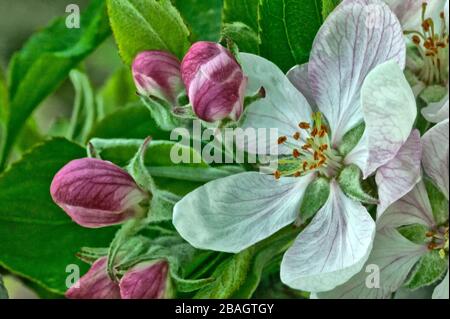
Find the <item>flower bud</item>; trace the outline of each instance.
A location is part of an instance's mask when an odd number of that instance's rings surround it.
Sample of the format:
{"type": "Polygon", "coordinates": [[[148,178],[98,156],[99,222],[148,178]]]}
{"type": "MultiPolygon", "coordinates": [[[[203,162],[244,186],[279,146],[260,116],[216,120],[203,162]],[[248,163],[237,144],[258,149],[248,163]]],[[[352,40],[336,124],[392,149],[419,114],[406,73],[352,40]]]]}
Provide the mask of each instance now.
{"type": "Polygon", "coordinates": [[[180,63],[178,59],[170,53],[159,51],[145,51],[138,54],[135,59],[132,66],[132,71],[136,87],[140,94],[146,96],[155,96],[170,103],[172,105],[176,105],[178,95],[182,93],[184,88],[181,78],[180,67],[180,63]]]}
{"type": "Polygon", "coordinates": [[[190,102],[196,115],[201,119],[208,122],[213,122],[227,118],[235,121],[239,119],[243,111],[245,92],[248,80],[244,75],[241,67],[231,53],[219,44],[208,42],[197,42],[189,50],[182,62],[181,69],[182,76],[190,102]]]}
{"type": "Polygon", "coordinates": [[[107,258],[104,257],[97,260],[86,274],[82,277],[66,292],[65,296],[70,299],[120,299],[120,290],[119,285],[110,279],[107,273],[107,258]]]}
{"type": "Polygon", "coordinates": [[[120,281],[120,291],[122,299],[161,299],[167,297],[170,289],[170,276],[168,276],[169,266],[166,261],[159,261],[144,262],[137,265],[127,271],[120,281]]]}
{"type": "Polygon", "coordinates": [[[51,195],[55,203],[59,206],[77,223],[82,226],[90,228],[95,228],[117,224],[133,216],[141,210],[140,203],[148,196],[137,185],[131,176],[124,170],[110,162],[91,158],[85,158],[70,162],[59,171],[55,176],[51,185],[51,195]]]}

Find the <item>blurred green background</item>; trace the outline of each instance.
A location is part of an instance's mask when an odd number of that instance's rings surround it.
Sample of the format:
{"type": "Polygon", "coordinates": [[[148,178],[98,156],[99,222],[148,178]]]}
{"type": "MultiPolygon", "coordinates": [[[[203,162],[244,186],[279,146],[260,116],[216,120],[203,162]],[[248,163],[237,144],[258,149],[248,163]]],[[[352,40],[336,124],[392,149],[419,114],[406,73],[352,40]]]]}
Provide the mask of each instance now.
{"type": "MultiPolygon", "coordinates": [[[[72,4],[78,4],[82,12],[88,4],[90,0],[0,0],[0,66],[5,70],[7,70],[8,63],[15,52],[19,50],[31,35],[45,27],[55,19],[62,16],[67,15],[66,10],[67,5],[72,4]]],[[[69,115],[73,105],[74,91],[71,83],[67,80],[59,89],[42,103],[34,115],[36,122],[41,133],[45,134],[57,119],[69,115]]],[[[122,65],[115,45],[111,36],[107,41],[100,46],[84,63],[87,72],[95,88],[100,87],[104,82],[116,69],[122,65]]]]}
{"type": "MultiPolygon", "coordinates": [[[[0,0],[0,65],[3,70],[7,70],[8,64],[15,52],[19,50],[32,34],[40,30],[57,18],[66,15],[65,8],[70,4],[78,4],[82,12],[90,0],[0,0]]],[[[61,87],[41,104],[33,116],[40,132],[44,135],[58,118],[69,116],[73,107],[74,95],[74,90],[70,81],[66,80],[61,87]]],[[[122,65],[114,41],[111,37],[85,61],[84,66],[94,86],[99,88],[111,74],[122,65]]],[[[36,298],[36,294],[31,290],[22,284],[21,280],[6,274],[4,280],[11,298],[36,298]]]]}

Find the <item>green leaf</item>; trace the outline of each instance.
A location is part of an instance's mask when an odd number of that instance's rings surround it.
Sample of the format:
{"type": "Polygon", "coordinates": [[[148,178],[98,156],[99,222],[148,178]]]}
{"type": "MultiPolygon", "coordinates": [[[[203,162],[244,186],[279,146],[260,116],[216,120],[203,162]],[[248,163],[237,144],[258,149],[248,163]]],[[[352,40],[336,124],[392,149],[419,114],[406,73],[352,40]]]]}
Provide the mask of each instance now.
{"type": "Polygon", "coordinates": [[[259,0],[224,0],[223,12],[222,16],[224,25],[235,22],[240,22],[246,25],[256,33],[258,33],[259,29],[258,18],[258,12],[259,0]]]}
{"type": "Polygon", "coordinates": [[[88,8],[81,17],[81,29],[67,29],[64,18],[58,20],[42,31],[31,37],[19,53],[15,55],[11,63],[9,79],[10,113],[7,141],[4,147],[4,157],[0,167],[1,168],[15,140],[26,120],[37,106],[52,92],[56,89],[67,76],[71,70],[93,51],[101,43],[111,34],[105,8],[104,0],[93,0],[88,8]]]}
{"type": "Polygon", "coordinates": [[[338,6],[341,1],[342,0],[322,0],[322,16],[324,21],[332,11],[338,6]]]}
{"type": "Polygon", "coordinates": [[[251,247],[233,256],[217,268],[213,275],[216,279],[213,283],[202,289],[193,297],[196,299],[219,299],[230,298],[244,283],[251,266],[251,260],[254,255],[254,248],[251,247]]]}
{"type": "Polygon", "coordinates": [[[139,100],[138,96],[136,94],[136,89],[130,69],[125,67],[117,69],[100,90],[96,97],[97,107],[98,119],[102,119],[115,111],[139,100]]]}
{"type": "MultiPolygon", "coordinates": [[[[300,228],[289,226],[263,241],[255,245],[255,254],[252,260],[251,266],[244,283],[241,286],[238,290],[233,293],[232,298],[236,298],[247,299],[251,298],[261,282],[264,270],[274,261],[281,260],[283,254],[291,245],[300,232],[300,228]]],[[[279,274],[279,269],[277,271],[279,274]]]]}
{"type": "Polygon", "coordinates": [[[192,37],[194,41],[211,41],[218,42],[220,35],[220,31],[223,0],[173,0],[174,5],[180,12],[182,16],[188,24],[192,33],[192,37]]]}
{"type": "Polygon", "coordinates": [[[353,128],[345,134],[340,145],[339,144],[338,150],[341,156],[344,157],[350,153],[359,142],[362,137],[365,130],[365,123],[363,122],[353,128]]]}
{"type": "Polygon", "coordinates": [[[160,130],[151,116],[147,108],[140,102],[137,102],[125,107],[121,108],[108,115],[96,125],[90,135],[90,138],[120,138],[143,139],[150,136],[155,139],[168,139],[170,134],[167,132],[160,130]]]}
{"type": "Polygon", "coordinates": [[[248,26],[246,24],[239,22],[234,22],[232,23],[224,24],[222,32],[222,37],[231,39],[239,48],[239,52],[245,52],[249,53],[258,54],[259,52],[259,42],[260,42],[258,34],[248,26]]]}
{"type": "Polygon", "coordinates": [[[117,228],[89,229],[78,226],[52,201],[49,190],[53,177],[65,164],[74,159],[85,157],[85,152],[83,148],[64,139],[56,138],[34,149],[20,161],[16,163],[0,177],[0,233],[0,265],[9,270],[19,275],[27,278],[56,293],[63,294],[66,290],[66,277],[70,274],[65,271],[68,265],[74,264],[79,266],[82,274],[87,270],[87,265],[79,261],[75,256],[83,246],[96,247],[108,246],[117,228]]]}
{"type": "Polygon", "coordinates": [[[420,224],[411,224],[413,225],[408,225],[398,228],[398,230],[402,236],[414,243],[421,245],[425,244],[428,238],[426,236],[427,232],[429,232],[429,228],[427,226],[420,224]]]}
{"type": "Polygon", "coordinates": [[[3,299],[8,299],[8,294],[3,282],[3,280],[1,274],[0,275],[0,300],[3,299]]]}
{"type": "Polygon", "coordinates": [[[362,173],[358,166],[352,164],[345,167],[341,172],[338,178],[339,185],[340,185],[344,193],[349,197],[357,201],[369,204],[377,204],[378,200],[366,192],[363,188],[361,179],[362,173]]]}
{"type": "Polygon", "coordinates": [[[131,64],[134,58],[139,52],[147,50],[160,50],[169,51],[181,59],[190,46],[189,37],[189,31],[183,21],[179,13],[172,5],[169,0],[107,0],[108,11],[112,29],[122,57],[126,64],[131,64]]]}
{"type": "Polygon", "coordinates": [[[431,285],[439,280],[444,276],[448,269],[448,259],[441,258],[438,251],[434,250],[429,252],[422,257],[421,258],[412,271],[410,276],[406,284],[407,287],[414,290],[422,287],[431,285]]]}
{"type": "Polygon", "coordinates": [[[447,199],[443,193],[439,189],[430,179],[424,177],[424,181],[430,203],[432,208],[432,212],[435,220],[438,225],[443,225],[441,224],[447,223],[448,225],[449,215],[449,203],[447,199]]]}
{"type": "MultiPolygon", "coordinates": [[[[9,102],[6,81],[4,77],[2,70],[0,66],[0,164],[2,161],[4,148],[5,142],[6,144],[7,125],[9,110],[8,104],[9,102]]],[[[0,172],[1,170],[1,164],[0,165],[0,172]]]]}
{"type": "Polygon", "coordinates": [[[260,52],[262,56],[270,60],[276,64],[285,72],[296,65],[305,63],[309,60],[309,56],[314,39],[322,23],[322,4],[320,0],[260,0],[260,33],[261,41],[260,52]]]}
{"type": "Polygon", "coordinates": [[[216,280],[208,286],[198,292],[194,298],[202,299],[207,298],[233,298],[246,299],[251,298],[260,283],[263,271],[267,264],[276,257],[285,252],[299,233],[300,229],[289,226],[263,241],[239,253],[228,258],[217,268],[213,274],[216,280]]]}
{"type": "Polygon", "coordinates": [[[325,204],[328,199],[330,192],[330,183],[328,179],[324,178],[318,178],[309,184],[307,188],[301,205],[299,219],[300,217],[300,223],[302,224],[306,222],[318,212],[321,207],[325,204]]]}

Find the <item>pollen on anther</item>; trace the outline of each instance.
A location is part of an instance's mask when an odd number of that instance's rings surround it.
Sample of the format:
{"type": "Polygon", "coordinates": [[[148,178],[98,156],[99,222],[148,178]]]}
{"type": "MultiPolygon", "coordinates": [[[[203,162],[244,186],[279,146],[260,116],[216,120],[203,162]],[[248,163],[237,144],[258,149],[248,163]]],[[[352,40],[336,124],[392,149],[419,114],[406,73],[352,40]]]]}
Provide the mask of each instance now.
{"type": "Polygon", "coordinates": [[[307,150],[311,148],[312,146],[309,144],[304,144],[302,147],[303,150],[307,150]]]}
{"type": "Polygon", "coordinates": [[[296,132],[293,136],[293,137],[295,140],[299,140],[301,136],[300,133],[301,132],[296,132]]]}
{"type": "Polygon", "coordinates": [[[417,45],[420,45],[421,41],[420,37],[416,35],[415,34],[412,38],[413,43],[417,45]]]}
{"type": "Polygon", "coordinates": [[[300,177],[301,176],[301,172],[298,171],[294,173],[294,177],[300,177]]]}
{"type": "Polygon", "coordinates": [[[296,158],[300,157],[301,154],[300,154],[299,150],[295,149],[293,151],[293,157],[296,158]]]}
{"type": "Polygon", "coordinates": [[[303,163],[303,171],[306,171],[308,164],[307,160],[306,162],[305,160],[303,163]]]}
{"type": "Polygon", "coordinates": [[[274,172],[274,176],[276,180],[277,178],[277,180],[281,178],[281,172],[277,170],[277,171],[274,172]]]}
{"type": "Polygon", "coordinates": [[[282,136],[278,138],[278,144],[280,145],[286,142],[287,141],[287,137],[286,136],[282,136]]]}
{"type": "Polygon", "coordinates": [[[310,124],[306,122],[301,122],[300,124],[299,122],[299,127],[302,129],[310,129],[310,124]]]}

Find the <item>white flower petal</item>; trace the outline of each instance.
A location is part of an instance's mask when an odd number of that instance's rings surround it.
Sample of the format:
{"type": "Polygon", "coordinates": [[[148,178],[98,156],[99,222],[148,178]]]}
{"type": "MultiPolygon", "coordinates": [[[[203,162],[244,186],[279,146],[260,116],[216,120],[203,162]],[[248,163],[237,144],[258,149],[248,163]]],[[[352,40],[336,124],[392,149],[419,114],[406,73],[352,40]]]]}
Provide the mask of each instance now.
{"type": "Polygon", "coordinates": [[[290,287],[306,291],[317,292],[330,290],[343,283],[359,272],[369,256],[376,225],[366,210],[361,204],[346,197],[334,180],[331,184],[330,196],[327,202],[297,239],[293,245],[284,256],[281,267],[281,280],[290,287]]]}
{"type": "Polygon", "coordinates": [[[423,165],[425,172],[435,183],[440,189],[448,200],[449,198],[449,120],[447,119],[430,129],[424,136],[422,140],[423,142],[423,165]]]}
{"type": "Polygon", "coordinates": [[[287,75],[286,75],[291,82],[303,95],[307,100],[310,106],[313,107],[315,106],[315,101],[311,89],[309,82],[308,65],[307,63],[295,66],[290,70],[288,71],[287,75]]]}
{"type": "Polygon", "coordinates": [[[446,276],[440,284],[435,288],[432,298],[435,299],[449,299],[449,273],[448,271],[446,276]]]}
{"type": "Polygon", "coordinates": [[[370,0],[347,0],[339,6],[330,14],[318,33],[314,42],[308,67],[309,71],[310,85],[318,107],[328,120],[333,134],[333,144],[340,142],[343,135],[363,120],[363,116],[361,108],[360,93],[361,87],[368,73],[378,65],[392,59],[403,68],[405,64],[406,47],[400,23],[388,6],[380,1],[370,0]]]}
{"type": "Polygon", "coordinates": [[[346,283],[329,292],[321,293],[316,297],[323,299],[333,298],[338,299],[381,299],[390,298],[393,292],[402,286],[412,268],[418,261],[423,254],[427,252],[426,247],[412,243],[394,229],[387,229],[377,232],[374,243],[373,249],[369,259],[361,272],[356,275],[346,283]],[[375,278],[377,270],[379,275],[379,283],[375,278]]]}
{"type": "Polygon", "coordinates": [[[377,213],[378,217],[393,203],[411,191],[414,187],[421,179],[421,166],[422,148],[420,134],[418,130],[413,130],[409,138],[392,160],[383,166],[379,168],[376,174],[376,181],[378,188],[378,192],[380,203],[377,208],[377,213]]]}
{"type": "Polygon", "coordinates": [[[428,196],[424,183],[421,180],[409,193],[393,204],[385,211],[377,222],[378,229],[391,228],[397,228],[401,226],[416,224],[422,224],[431,228],[435,226],[435,223],[430,202],[428,196]]]}
{"type": "MultiPolygon", "coordinates": [[[[308,121],[311,119],[312,111],[306,99],[291,83],[279,68],[271,62],[261,57],[251,54],[241,53],[240,58],[244,72],[249,80],[247,94],[254,94],[259,88],[264,87],[266,92],[266,97],[254,103],[247,108],[244,114],[240,125],[243,129],[250,128],[255,128],[278,129],[278,135],[276,138],[265,143],[266,147],[262,150],[256,147],[258,142],[256,138],[248,138],[247,152],[256,153],[251,150],[257,150],[257,154],[273,154],[278,149],[277,138],[280,136],[286,136],[292,140],[291,136],[299,129],[297,124],[303,121],[308,121]]],[[[288,153],[293,151],[280,147],[280,153],[288,153]]]]}
{"type": "Polygon", "coordinates": [[[307,186],[315,176],[311,174],[302,178],[283,178],[277,181],[273,176],[265,175],[255,172],[247,172],[212,181],[190,193],[174,206],[173,222],[180,235],[192,245],[197,248],[236,253],[268,237],[280,229],[293,222],[299,214],[301,200],[307,186]]]}
{"type": "Polygon", "coordinates": [[[445,120],[449,118],[449,96],[447,95],[440,101],[436,103],[431,103],[426,107],[421,110],[422,114],[426,120],[432,123],[438,123],[445,120]]]}
{"type": "Polygon", "coordinates": [[[361,101],[366,127],[363,137],[356,147],[349,153],[345,159],[346,163],[353,163],[358,165],[363,172],[365,178],[371,175],[376,169],[392,160],[396,155],[409,136],[417,115],[417,109],[414,95],[401,69],[395,61],[388,61],[375,68],[367,77],[363,85],[361,92],[361,101]]]}

